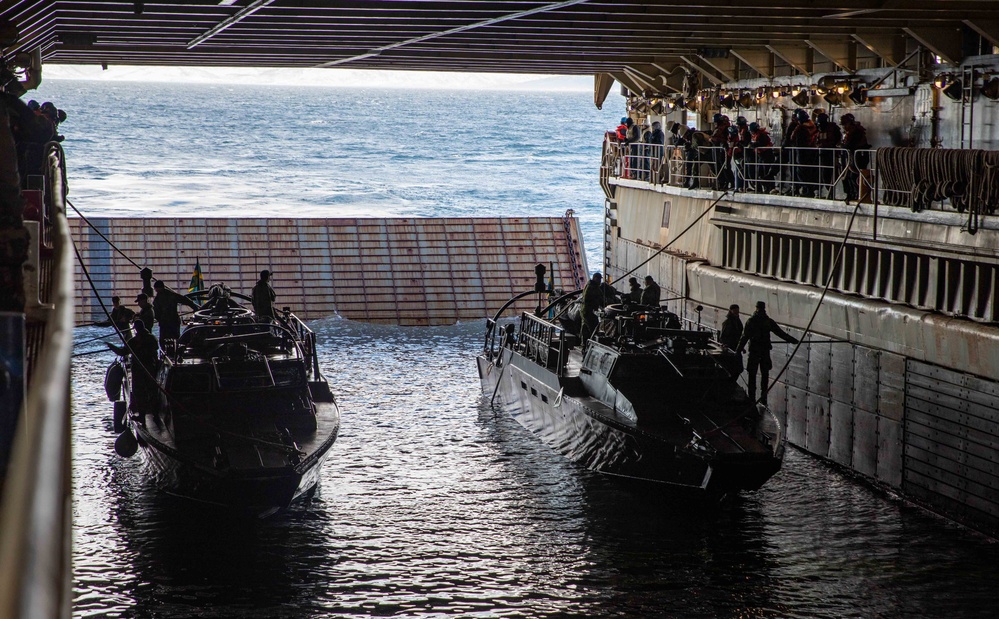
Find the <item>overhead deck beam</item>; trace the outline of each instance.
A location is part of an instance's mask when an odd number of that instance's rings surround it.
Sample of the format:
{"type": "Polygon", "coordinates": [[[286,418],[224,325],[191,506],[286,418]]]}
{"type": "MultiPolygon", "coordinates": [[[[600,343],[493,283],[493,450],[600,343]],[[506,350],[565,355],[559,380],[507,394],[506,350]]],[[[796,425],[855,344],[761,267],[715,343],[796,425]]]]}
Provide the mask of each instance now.
{"type": "Polygon", "coordinates": [[[889,65],[896,68],[905,58],[905,37],[895,33],[859,33],[852,36],[856,41],[877,55],[889,65]]]}
{"type": "Polygon", "coordinates": [[[594,77],[594,104],[597,109],[601,109],[604,102],[614,84],[614,77],[608,73],[597,73],[594,77]]]}
{"type": "Polygon", "coordinates": [[[242,9],[232,16],[226,19],[206,32],[194,38],[187,44],[187,48],[191,49],[203,42],[231,27],[275,1],[273,0],[254,0],[251,4],[242,9]]]}
{"type": "Polygon", "coordinates": [[[220,5],[218,0],[164,0],[145,2],[140,13],[133,2],[121,0],[0,0],[0,18],[16,24],[22,37],[4,53],[41,49],[45,62],[260,66],[337,66],[349,62],[350,67],[465,70],[589,74],[631,71],[636,79],[663,89],[677,85],[670,72],[678,61],[714,81],[745,77],[746,68],[772,79],[786,64],[808,75],[827,57],[841,70],[854,71],[874,54],[895,67],[918,44],[955,63],[962,59],[962,32],[969,28],[994,45],[999,43],[999,2],[964,0],[771,0],[573,0],[565,3],[540,0],[378,0],[240,0],[238,5],[220,5]],[[706,48],[731,49],[730,56],[702,52],[706,48]],[[655,63],[668,58],[666,71],[655,63]]]}
{"type": "Polygon", "coordinates": [[[540,13],[552,11],[582,3],[589,0],[566,0],[562,2],[547,5],[467,25],[410,39],[374,49],[364,54],[320,64],[319,67],[330,67],[348,63],[356,60],[379,55],[383,52],[453,34],[488,26],[506,21],[540,13]]]}
{"type": "Polygon", "coordinates": [[[904,32],[919,42],[943,60],[949,64],[959,64],[963,56],[962,49],[962,39],[959,24],[955,24],[951,27],[945,28],[933,28],[911,27],[902,28],[904,32]]]}
{"type": "Polygon", "coordinates": [[[988,41],[994,46],[999,47],[999,19],[994,20],[964,20],[964,24],[976,32],[988,41]]]}
{"type": "Polygon", "coordinates": [[[851,39],[845,38],[812,38],[810,39],[805,39],[805,43],[817,52],[834,63],[839,67],[847,71],[852,72],[857,71],[857,55],[856,42],[851,39]]]}
{"type": "Polygon", "coordinates": [[[813,75],[813,56],[811,48],[807,47],[784,45],[766,45],[768,49],[781,58],[800,73],[807,76],[813,75]]]}
{"type": "Polygon", "coordinates": [[[762,76],[768,79],[772,79],[775,74],[775,66],[773,53],[768,49],[732,48],[729,52],[762,76]]]}

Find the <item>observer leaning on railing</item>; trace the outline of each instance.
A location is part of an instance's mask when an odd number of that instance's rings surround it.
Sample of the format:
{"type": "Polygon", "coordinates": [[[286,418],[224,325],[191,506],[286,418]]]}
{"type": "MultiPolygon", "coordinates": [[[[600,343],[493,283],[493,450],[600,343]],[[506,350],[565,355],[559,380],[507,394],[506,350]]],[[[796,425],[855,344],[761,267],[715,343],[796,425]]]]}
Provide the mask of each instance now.
{"type": "Polygon", "coordinates": [[[28,392],[5,485],[0,518],[0,619],[69,617],[71,613],[71,512],[70,367],[74,319],[73,252],[65,211],[65,179],[62,168],[62,152],[58,144],[50,144],[47,154],[48,195],[54,200],[53,235],[55,239],[52,300],[54,307],[47,318],[44,342],[28,392]]]}

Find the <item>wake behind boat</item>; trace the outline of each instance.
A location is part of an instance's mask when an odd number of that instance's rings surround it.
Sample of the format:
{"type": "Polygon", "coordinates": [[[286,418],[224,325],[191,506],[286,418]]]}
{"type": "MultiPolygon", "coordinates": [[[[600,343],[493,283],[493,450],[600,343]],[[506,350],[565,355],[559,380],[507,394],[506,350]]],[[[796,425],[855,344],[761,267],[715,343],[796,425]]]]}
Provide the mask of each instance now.
{"type": "MultiPolygon", "coordinates": [[[[288,507],[295,499],[317,488],[321,468],[337,436],[340,422],[339,409],[325,378],[319,372],[315,334],[290,311],[280,312],[273,320],[261,321],[233,298],[249,299],[217,284],[208,291],[208,300],[196,311],[177,341],[165,340],[153,392],[144,394],[128,388],[108,389],[109,398],[115,400],[116,430],[123,430],[115,448],[124,455],[135,451],[131,438],[137,441],[156,483],[166,492],[264,517],[288,507]]],[[[113,363],[108,375],[129,376],[122,358],[113,363]]]]}
{"type": "MultiPolygon", "coordinates": [[[[786,441],[780,422],[764,404],[752,402],[735,380],[741,367],[735,354],[711,338],[710,331],[677,328],[678,317],[659,307],[612,305],[604,309],[603,329],[580,351],[578,333],[544,317],[548,309],[521,315],[519,327],[496,322],[513,301],[532,293],[527,291],[511,300],[487,324],[485,348],[477,360],[484,395],[495,400],[522,425],[572,461],[596,472],[653,483],[714,500],[739,491],[758,489],[780,469],[786,441]]],[[[551,306],[555,313],[572,299],[567,295],[551,306]]],[[[540,265],[538,293],[545,289],[540,265]]]]}

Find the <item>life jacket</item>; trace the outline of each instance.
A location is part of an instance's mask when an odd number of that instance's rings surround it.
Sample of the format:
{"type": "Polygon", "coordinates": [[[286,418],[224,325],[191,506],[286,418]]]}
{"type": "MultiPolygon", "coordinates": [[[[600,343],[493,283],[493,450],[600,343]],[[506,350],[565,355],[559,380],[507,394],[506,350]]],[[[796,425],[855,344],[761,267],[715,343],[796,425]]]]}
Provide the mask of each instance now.
{"type": "Polygon", "coordinates": [[[628,134],[628,126],[622,123],[616,129],[616,134],[619,141],[623,142],[627,140],[628,134]]]}
{"type": "Polygon", "coordinates": [[[817,129],[813,121],[807,120],[800,123],[791,136],[792,146],[797,147],[814,147],[816,144],[817,129]]]}
{"type": "Polygon", "coordinates": [[[768,148],[773,146],[773,142],[768,133],[765,129],[761,128],[754,135],[753,133],[750,143],[750,147],[755,148],[768,148]]]}

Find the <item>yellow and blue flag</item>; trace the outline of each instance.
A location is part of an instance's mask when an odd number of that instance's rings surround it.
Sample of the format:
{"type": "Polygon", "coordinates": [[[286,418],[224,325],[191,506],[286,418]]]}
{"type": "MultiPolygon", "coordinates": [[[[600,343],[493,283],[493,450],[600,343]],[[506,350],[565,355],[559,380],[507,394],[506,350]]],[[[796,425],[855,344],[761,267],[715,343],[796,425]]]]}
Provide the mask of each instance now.
{"type": "Polygon", "coordinates": [[[202,271],[200,265],[200,259],[197,259],[190,282],[188,290],[189,293],[204,290],[204,281],[202,271]]]}

